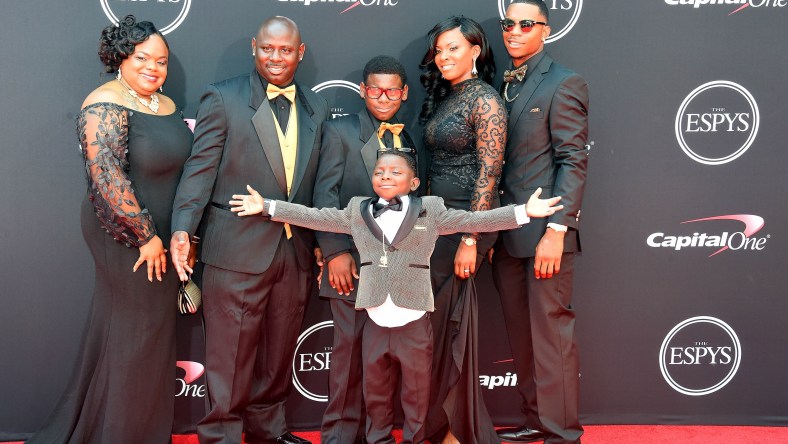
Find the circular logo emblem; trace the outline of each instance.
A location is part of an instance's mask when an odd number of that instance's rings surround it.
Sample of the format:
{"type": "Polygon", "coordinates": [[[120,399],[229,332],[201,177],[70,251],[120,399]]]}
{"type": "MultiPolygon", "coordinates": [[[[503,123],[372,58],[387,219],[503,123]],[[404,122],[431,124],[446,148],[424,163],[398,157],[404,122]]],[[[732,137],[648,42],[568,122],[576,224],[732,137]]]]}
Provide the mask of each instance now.
{"type": "Polygon", "coordinates": [[[173,31],[185,20],[190,8],[191,0],[154,0],[141,2],[129,1],[107,0],[99,0],[102,8],[105,14],[112,23],[117,24],[121,18],[129,14],[134,14],[137,19],[141,21],[151,21],[161,33],[165,35],[173,31]]]}
{"type": "Polygon", "coordinates": [[[748,150],[756,138],[759,126],[759,109],[753,96],[742,86],[730,81],[719,80],[704,84],[693,90],[683,101],[676,116],[675,131],[678,142],[683,151],[692,159],[700,163],[710,165],[721,165],[735,160],[748,150]]]}
{"type": "Polygon", "coordinates": [[[363,105],[363,101],[359,100],[360,89],[358,84],[343,80],[331,80],[318,84],[312,88],[313,91],[321,94],[327,101],[329,105],[331,113],[331,119],[339,116],[358,113],[363,105]]]}
{"type": "Polygon", "coordinates": [[[732,380],[738,370],[741,359],[741,345],[735,332],[728,324],[716,318],[705,316],[699,316],[685,320],[674,327],[665,338],[660,349],[660,369],[665,380],[675,390],[686,395],[695,396],[705,395],[718,391],[732,380]]]}
{"type": "MultiPolygon", "coordinates": [[[[546,39],[545,43],[550,43],[558,40],[570,32],[578,20],[582,9],[583,0],[545,0],[545,3],[549,9],[550,16],[549,21],[551,29],[551,35],[546,39]]],[[[498,8],[500,17],[505,19],[505,13],[508,6],[512,0],[498,0],[498,8]]]]}
{"type": "Polygon", "coordinates": [[[298,338],[293,361],[293,382],[295,387],[304,397],[317,402],[328,402],[328,390],[326,373],[330,367],[331,355],[333,344],[333,321],[325,321],[314,325],[304,331],[298,338]]]}

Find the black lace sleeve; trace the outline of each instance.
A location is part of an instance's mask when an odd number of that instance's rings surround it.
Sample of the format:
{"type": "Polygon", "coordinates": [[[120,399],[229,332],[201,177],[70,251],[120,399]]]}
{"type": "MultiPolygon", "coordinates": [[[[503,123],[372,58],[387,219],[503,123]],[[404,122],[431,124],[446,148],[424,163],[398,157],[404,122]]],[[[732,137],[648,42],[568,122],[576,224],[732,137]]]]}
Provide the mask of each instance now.
{"type": "Polygon", "coordinates": [[[156,235],[156,229],[151,216],[140,200],[136,197],[127,173],[129,165],[127,160],[128,144],[128,111],[120,105],[109,103],[96,103],[83,108],[78,117],[77,126],[81,149],[85,163],[89,196],[97,216],[105,230],[117,240],[129,246],[138,247],[143,245],[156,235]]]}
{"type": "Polygon", "coordinates": [[[471,110],[471,117],[476,135],[476,148],[479,170],[471,200],[471,211],[490,210],[497,196],[498,185],[502,172],[507,131],[507,116],[505,108],[498,95],[490,87],[490,91],[484,91],[476,97],[471,110]]]}

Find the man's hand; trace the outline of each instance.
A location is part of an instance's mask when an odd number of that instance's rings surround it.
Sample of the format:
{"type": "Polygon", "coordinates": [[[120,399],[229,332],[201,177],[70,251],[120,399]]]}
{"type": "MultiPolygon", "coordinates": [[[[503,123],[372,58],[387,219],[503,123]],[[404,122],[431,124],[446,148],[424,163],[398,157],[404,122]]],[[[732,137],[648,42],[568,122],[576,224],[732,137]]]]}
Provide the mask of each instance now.
{"type": "Polygon", "coordinates": [[[351,253],[347,252],[333,257],[328,263],[329,281],[330,285],[341,295],[350,295],[354,288],[354,279],[359,279],[357,268],[351,253]]]}
{"type": "Polygon", "coordinates": [[[247,216],[262,213],[263,209],[264,199],[260,194],[249,185],[247,185],[247,189],[250,194],[248,195],[234,194],[229,202],[232,212],[236,212],[240,216],[247,216]]]}
{"type": "Polygon", "coordinates": [[[319,268],[319,272],[317,278],[316,278],[318,286],[318,291],[321,287],[322,282],[322,277],[324,270],[324,258],[322,253],[322,249],[319,247],[315,247],[313,252],[316,260],[316,264],[319,268]]]}
{"type": "Polygon", "coordinates": [[[538,199],[542,192],[542,188],[540,187],[531,195],[526,205],[526,212],[529,217],[540,218],[549,216],[563,209],[563,205],[555,205],[561,200],[560,196],[547,199],[538,199]]]}
{"type": "Polygon", "coordinates": [[[548,228],[538,244],[536,250],[534,269],[536,279],[545,278],[550,278],[555,274],[559,273],[564,244],[564,237],[565,233],[556,231],[551,228],[548,228]]]}
{"type": "Polygon", "coordinates": [[[476,272],[477,247],[475,244],[470,246],[461,241],[458,247],[454,261],[454,274],[461,279],[466,279],[476,272]]]}
{"type": "MultiPolygon", "coordinates": [[[[193,262],[188,262],[192,256],[189,239],[189,235],[184,231],[177,231],[172,234],[170,242],[170,248],[171,260],[181,281],[188,281],[189,275],[193,272],[192,267],[193,262]]],[[[194,255],[196,256],[196,247],[194,255]]]]}

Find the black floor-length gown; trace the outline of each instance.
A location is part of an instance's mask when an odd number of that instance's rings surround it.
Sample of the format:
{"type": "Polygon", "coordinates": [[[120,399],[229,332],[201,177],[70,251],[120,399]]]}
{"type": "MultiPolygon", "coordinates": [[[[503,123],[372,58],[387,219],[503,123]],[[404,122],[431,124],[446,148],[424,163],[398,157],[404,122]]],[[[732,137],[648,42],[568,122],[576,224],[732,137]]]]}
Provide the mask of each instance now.
{"type": "Polygon", "coordinates": [[[179,281],[173,267],[169,265],[162,281],[148,282],[146,263],[134,274],[132,269],[139,256],[139,247],[158,234],[167,247],[170,237],[170,219],[174,197],[183,166],[191,150],[192,134],[178,112],[168,115],[154,115],[131,110],[112,103],[96,103],[83,109],[78,116],[78,130],[88,177],[88,192],[81,209],[82,232],[95,263],[95,284],[92,304],[79,356],[65,392],[43,427],[27,443],[68,443],[157,444],[170,442],[174,409],[176,300],[179,281]]]}
{"type": "MultiPolygon", "coordinates": [[[[483,401],[478,376],[477,340],[478,336],[477,293],[472,278],[464,281],[454,276],[454,259],[462,233],[439,237],[432,255],[430,269],[436,308],[431,317],[435,340],[429,409],[426,426],[429,439],[434,443],[440,443],[449,427],[462,444],[488,444],[500,442],[483,401]]],[[[443,197],[447,207],[475,211],[498,207],[497,186],[501,173],[505,143],[507,118],[504,106],[496,91],[482,80],[473,78],[453,86],[450,95],[442,101],[424,129],[424,142],[432,158],[429,174],[429,194],[443,197]]],[[[483,233],[477,245],[476,271],[485,262],[483,257],[495,241],[496,233],[483,233]]]]}

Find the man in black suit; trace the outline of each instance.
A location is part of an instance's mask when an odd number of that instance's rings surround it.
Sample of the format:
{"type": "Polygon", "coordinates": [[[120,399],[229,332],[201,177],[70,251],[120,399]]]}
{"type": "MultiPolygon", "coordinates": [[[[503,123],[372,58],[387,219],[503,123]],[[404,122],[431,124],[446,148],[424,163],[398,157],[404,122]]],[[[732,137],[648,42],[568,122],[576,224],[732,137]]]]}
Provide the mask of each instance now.
{"type": "Polygon", "coordinates": [[[270,195],[286,201],[311,205],[320,147],[321,125],[328,115],[328,106],[325,100],[309,89],[295,83],[294,76],[305,50],[297,25],[288,18],[278,16],[267,19],[250,43],[256,67],[251,73],[208,86],[199,106],[192,153],[185,166],[174,204],[172,223],[172,259],[181,278],[187,278],[184,260],[189,251],[188,235],[194,235],[201,223],[202,235],[201,258],[205,265],[203,279],[207,383],[210,412],[197,425],[200,443],[240,443],[243,430],[249,443],[309,443],[288,432],[285,420],[285,403],[291,384],[293,355],[313,277],[314,233],[308,230],[280,223],[235,217],[227,204],[233,192],[250,184],[270,195]]]}
{"type": "Polygon", "coordinates": [[[564,211],[514,230],[502,232],[493,257],[493,273],[501,300],[516,371],[526,419],[525,426],[498,430],[499,438],[512,442],[579,443],[583,430],[578,419],[579,364],[574,333],[575,313],[571,303],[575,254],[580,252],[578,224],[587,171],[588,103],[588,84],[576,73],[558,64],[544,50],[544,41],[550,33],[547,8],[541,0],[514,0],[507,8],[505,19],[501,21],[504,42],[513,64],[505,74],[502,92],[509,114],[508,137],[501,186],[502,205],[526,201],[535,188],[542,187],[547,196],[563,196],[564,211]]]}
{"type": "MultiPolygon", "coordinates": [[[[373,170],[381,146],[398,146],[415,149],[412,139],[397,120],[395,115],[408,94],[407,76],[403,66],[397,59],[387,56],[378,56],[371,59],[364,68],[359,94],[365,103],[365,109],[356,114],[343,116],[327,122],[323,125],[322,144],[314,194],[314,207],[344,209],[353,196],[375,196],[372,184],[373,170]]],[[[322,276],[320,295],[329,299],[334,325],[334,336],[329,377],[329,401],[323,417],[321,444],[348,444],[361,441],[365,433],[365,416],[362,392],[361,334],[367,319],[366,310],[355,311],[356,282],[358,278],[359,254],[352,238],[345,234],[317,232],[316,236],[327,264],[322,276]]]]}

